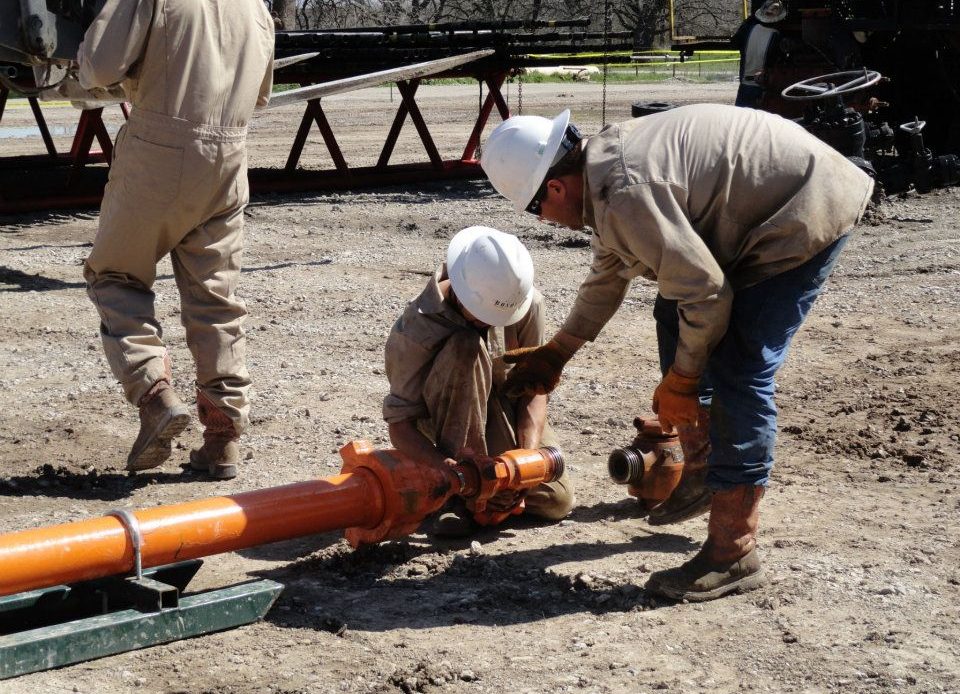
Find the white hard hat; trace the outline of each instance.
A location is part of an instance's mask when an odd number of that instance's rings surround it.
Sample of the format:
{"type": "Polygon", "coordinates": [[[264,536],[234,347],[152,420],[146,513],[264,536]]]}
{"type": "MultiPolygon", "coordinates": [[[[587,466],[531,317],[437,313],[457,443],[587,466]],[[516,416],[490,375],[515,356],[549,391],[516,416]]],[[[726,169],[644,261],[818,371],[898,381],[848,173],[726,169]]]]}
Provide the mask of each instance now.
{"type": "Polygon", "coordinates": [[[508,326],[520,320],[529,309],[533,296],[534,267],[529,252],[516,236],[483,226],[472,226],[462,230],[453,237],[447,251],[447,271],[453,290],[461,304],[477,319],[491,326],[508,326]]]}
{"type": "Polygon", "coordinates": [[[512,202],[517,213],[524,211],[539,189],[550,167],[562,157],[561,146],[570,118],[570,112],[568,108],[553,119],[537,116],[515,116],[507,119],[492,132],[484,146],[481,158],[481,166],[496,190],[512,202]]]}

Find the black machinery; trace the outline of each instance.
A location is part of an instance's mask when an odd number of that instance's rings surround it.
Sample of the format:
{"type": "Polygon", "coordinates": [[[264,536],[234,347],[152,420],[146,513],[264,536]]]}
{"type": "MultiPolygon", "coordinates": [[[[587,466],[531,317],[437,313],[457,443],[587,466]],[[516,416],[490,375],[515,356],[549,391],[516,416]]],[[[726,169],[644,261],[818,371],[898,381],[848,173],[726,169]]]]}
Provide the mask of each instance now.
{"type": "Polygon", "coordinates": [[[960,2],[952,0],[877,1],[858,0],[754,0],[751,13],[733,39],[741,52],[741,82],[736,103],[791,117],[876,176],[887,194],[914,188],[920,192],[960,182],[960,2]]]}

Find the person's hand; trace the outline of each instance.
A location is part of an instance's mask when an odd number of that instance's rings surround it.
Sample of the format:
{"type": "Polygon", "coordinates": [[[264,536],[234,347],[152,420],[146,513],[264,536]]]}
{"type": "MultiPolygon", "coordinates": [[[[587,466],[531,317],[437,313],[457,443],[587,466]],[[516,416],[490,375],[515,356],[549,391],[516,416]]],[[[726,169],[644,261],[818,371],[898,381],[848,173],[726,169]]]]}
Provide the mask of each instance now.
{"type": "Polygon", "coordinates": [[[527,490],[512,490],[508,489],[497,493],[487,501],[485,509],[487,512],[498,513],[509,513],[522,502],[527,493],[527,490]]]}
{"type": "Polygon", "coordinates": [[[571,351],[563,347],[554,339],[538,347],[530,347],[511,350],[505,353],[503,358],[505,363],[514,365],[507,376],[504,386],[504,391],[508,397],[515,398],[526,396],[530,397],[550,393],[558,385],[563,368],[572,355],[571,351]]]}
{"type": "Polygon", "coordinates": [[[662,428],[665,432],[673,429],[678,425],[690,425],[695,426],[697,422],[699,403],[698,393],[699,375],[689,376],[679,372],[672,366],[653,393],[652,411],[657,414],[662,428]]]}

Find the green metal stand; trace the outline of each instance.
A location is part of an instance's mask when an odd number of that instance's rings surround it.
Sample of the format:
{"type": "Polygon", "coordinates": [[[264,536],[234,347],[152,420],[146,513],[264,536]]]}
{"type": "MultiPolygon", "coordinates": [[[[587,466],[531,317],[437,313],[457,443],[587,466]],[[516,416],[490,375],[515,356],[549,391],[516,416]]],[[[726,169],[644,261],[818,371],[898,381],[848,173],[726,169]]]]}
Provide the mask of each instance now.
{"type": "Polygon", "coordinates": [[[266,614],[283,589],[281,584],[268,580],[254,581],[186,596],[181,595],[202,564],[199,559],[146,570],[140,579],[116,577],[22,593],[0,598],[0,679],[8,678],[232,628],[259,620],[266,614]]]}

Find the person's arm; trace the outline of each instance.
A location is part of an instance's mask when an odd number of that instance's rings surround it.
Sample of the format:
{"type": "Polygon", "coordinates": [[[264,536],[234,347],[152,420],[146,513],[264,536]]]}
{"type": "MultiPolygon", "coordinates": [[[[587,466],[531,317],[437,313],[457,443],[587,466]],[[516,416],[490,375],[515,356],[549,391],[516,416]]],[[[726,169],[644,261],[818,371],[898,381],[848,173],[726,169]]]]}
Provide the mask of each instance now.
{"type": "Polygon", "coordinates": [[[517,439],[519,448],[530,449],[536,448],[540,444],[546,420],[548,400],[547,395],[538,395],[534,396],[522,396],[516,404],[517,410],[517,439]]]}
{"type": "Polygon", "coordinates": [[[655,274],[660,294],[666,299],[678,301],[679,340],[674,364],[679,372],[687,376],[699,376],[705,369],[710,354],[727,330],[733,295],[730,283],[706,244],[693,227],[687,216],[685,202],[686,190],[668,181],[631,185],[611,196],[604,219],[605,234],[615,236],[639,262],[655,274]]]}
{"type": "Polygon", "coordinates": [[[653,182],[634,185],[611,196],[605,217],[605,231],[615,237],[642,264],[656,275],[659,292],[664,298],[677,301],[679,337],[674,361],[655,390],[652,399],[652,407],[666,431],[680,424],[696,425],[698,412],[698,384],[711,352],[727,330],[733,295],[729,282],[705,243],[693,227],[686,213],[686,189],[668,182],[653,182]]]}
{"type": "Polygon", "coordinates": [[[275,37],[271,31],[270,51],[271,49],[270,57],[267,63],[256,103],[255,108],[260,109],[265,108],[269,103],[271,97],[274,77],[274,53],[275,37]]]}
{"type": "MultiPolygon", "coordinates": [[[[515,423],[518,447],[531,449],[539,446],[546,423],[548,400],[546,395],[522,395],[515,402],[515,423]]],[[[530,308],[524,317],[514,325],[505,329],[505,338],[508,334],[513,333],[513,343],[518,347],[538,347],[546,341],[546,322],[544,312],[544,299],[541,293],[536,289],[530,308]]],[[[507,342],[511,344],[511,339],[507,336],[507,342]]]]}
{"type": "Polygon", "coordinates": [[[541,395],[551,392],[557,385],[565,365],[587,340],[593,340],[620,306],[631,281],[618,274],[625,268],[617,256],[605,248],[594,233],[591,243],[594,254],[588,278],[582,283],[576,302],[562,328],[548,341],[540,346],[530,346],[508,352],[504,356],[504,362],[515,365],[508,375],[504,391],[511,397],[541,395]]]}
{"type": "Polygon", "coordinates": [[[78,77],[80,84],[84,89],[105,88],[122,82],[141,59],[152,22],[155,0],[108,0],[85,33],[78,50],[77,62],[79,66],[78,77]]]}
{"type": "Polygon", "coordinates": [[[621,258],[604,246],[596,232],[591,236],[591,245],[593,256],[589,273],[581,284],[575,301],[560,331],[569,337],[581,340],[574,351],[586,341],[593,341],[619,308],[629,288],[630,281],[620,273],[626,268],[621,258]]]}
{"type": "Polygon", "coordinates": [[[417,461],[422,462],[443,465],[453,461],[441,453],[433,443],[417,428],[416,420],[411,419],[387,424],[391,443],[396,449],[417,461]]]}

